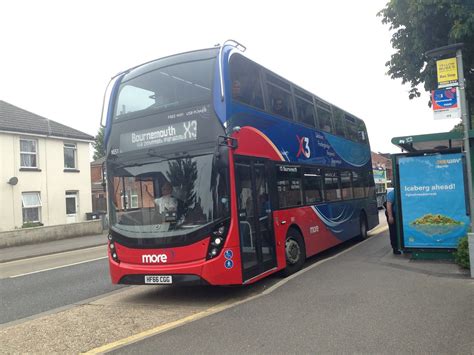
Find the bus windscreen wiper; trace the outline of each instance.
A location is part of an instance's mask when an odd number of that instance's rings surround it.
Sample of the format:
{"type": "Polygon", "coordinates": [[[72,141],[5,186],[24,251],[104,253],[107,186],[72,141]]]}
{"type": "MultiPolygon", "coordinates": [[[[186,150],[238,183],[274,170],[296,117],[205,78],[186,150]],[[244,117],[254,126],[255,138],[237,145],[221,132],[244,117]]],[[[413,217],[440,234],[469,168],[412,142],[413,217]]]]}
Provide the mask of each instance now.
{"type": "Polygon", "coordinates": [[[150,148],[147,152],[147,154],[148,156],[162,158],[160,159],[167,160],[168,158],[168,157],[163,156],[156,153],[155,149],[150,148]]]}

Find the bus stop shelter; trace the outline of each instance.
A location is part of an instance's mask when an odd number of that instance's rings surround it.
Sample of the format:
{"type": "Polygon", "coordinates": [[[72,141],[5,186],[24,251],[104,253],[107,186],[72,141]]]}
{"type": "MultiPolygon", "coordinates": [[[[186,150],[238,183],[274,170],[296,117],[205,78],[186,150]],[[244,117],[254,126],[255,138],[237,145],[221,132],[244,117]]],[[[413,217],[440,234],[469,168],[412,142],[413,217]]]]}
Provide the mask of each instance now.
{"type": "MultiPolygon", "coordinates": [[[[452,252],[456,249],[459,238],[466,236],[470,226],[467,171],[463,143],[463,132],[446,132],[441,133],[396,137],[392,138],[392,143],[402,149],[402,153],[392,155],[393,175],[396,203],[396,215],[398,242],[401,250],[412,253],[412,258],[425,259],[452,259],[452,252]]],[[[474,154],[471,147],[471,158],[474,154]]],[[[470,131],[471,139],[474,131],[470,131]]]]}

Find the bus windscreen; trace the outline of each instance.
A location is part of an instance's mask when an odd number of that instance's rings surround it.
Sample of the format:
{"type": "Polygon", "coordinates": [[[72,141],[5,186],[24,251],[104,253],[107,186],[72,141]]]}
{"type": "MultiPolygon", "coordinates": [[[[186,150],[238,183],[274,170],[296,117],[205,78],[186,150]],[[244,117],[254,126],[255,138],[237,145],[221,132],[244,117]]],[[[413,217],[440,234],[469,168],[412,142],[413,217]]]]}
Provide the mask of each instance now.
{"type": "Polygon", "coordinates": [[[212,222],[220,220],[229,216],[229,195],[226,170],[218,168],[214,162],[213,154],[193,157],[189,157],[152,162],[148,162],[144,164],[130,162],[117,165],[111,163],[108,167],[109,176],[113,176],[111,183],[113,187],[113,193],[110,200],[111,228],[129,238],[160,238],[184,235],[212,222]]]}
{"type": "Polygon", "coordinates": [[[215,58],[188,62],[171,65],[153,70],[145,73],[121,83],[118,92],[114,115],[115,120],[126,119],[178,108],[185,107],[211,102],[213,71],[215,58]]]}

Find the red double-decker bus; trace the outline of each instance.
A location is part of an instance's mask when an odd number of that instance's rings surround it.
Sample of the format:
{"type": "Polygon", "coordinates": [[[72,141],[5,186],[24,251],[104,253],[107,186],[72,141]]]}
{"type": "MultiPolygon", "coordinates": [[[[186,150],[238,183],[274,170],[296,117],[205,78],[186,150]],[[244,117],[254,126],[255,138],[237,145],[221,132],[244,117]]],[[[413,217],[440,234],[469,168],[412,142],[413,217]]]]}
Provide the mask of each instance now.
{"type": "Polygon", "coordinates": [[[280,270],[288,275],[302,268],[306,258],[354,237],[365,237],[368,230],[379,224],[368,136],[363,121],[246,58],[243,54],[244,46],[229,40],[222,46],[174,55],[146,63],[119,74],[109,84],[104,105],[107,183],[109,208],[109,260],[112,282],[126,284],[165,284],[188,283],[219,285],[249,284],[280,270]]]}

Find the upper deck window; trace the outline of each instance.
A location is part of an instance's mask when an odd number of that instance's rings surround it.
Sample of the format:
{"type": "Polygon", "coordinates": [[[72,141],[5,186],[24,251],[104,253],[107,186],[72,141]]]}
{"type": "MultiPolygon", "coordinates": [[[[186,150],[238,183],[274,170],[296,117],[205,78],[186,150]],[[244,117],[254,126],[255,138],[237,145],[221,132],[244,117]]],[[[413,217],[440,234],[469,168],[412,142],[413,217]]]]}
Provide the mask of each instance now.
{"type": "Polygon", "coordinates": [[[267,73],[266,76],[267,82],[267,86],[268,102],[270,106],[270,112],[284,117],[292,119],[293,118],[291,89],[289,84],[269,73],[267,73]]]}
{"type": "Polygon", "coordinates": [[[316,106],[318,121],[318,128],[326,132],[331,133],[333,132],[332,125],[332,116],[331,111],[326,109],[319,105],[318,106],[318,101],[316,102],[316,106]]]}
{"type": "Polygon", "coordinates": [[[124,82],[120,86],[117,101],[115,107],[115,119],[124,119],[137,116],[147,115],[151,113],[184,107],[188,107],[211,102],[213,72],[215,58],[199,60],[170,65],[152,70],[124,82]]]}
{"type": "Polygon", "coordinates": [[[264,109],[262,89],[258,66],[240,55],[236,54],[231,57],[230,66],[230,70],[232,86],[231,88],[232,92],[232,99],[239,102],[262,109],[264,109]]]}
{"type": "Polygon", "coordinates": [[[334,133],[339,136],[344,138],[348,138],[345,131],[344,112],[340,109],[336,107],[333,107],[333,115],[334,129],[334,133]]]}
{"type": "Polygon", "coordinates": [[[297,89],[294,90],[295,95],[296,113],[296,117],[298,121],[304,123],[313,127],[315,127],[315,113],[313,104],[312,97],[297,89]]]}

